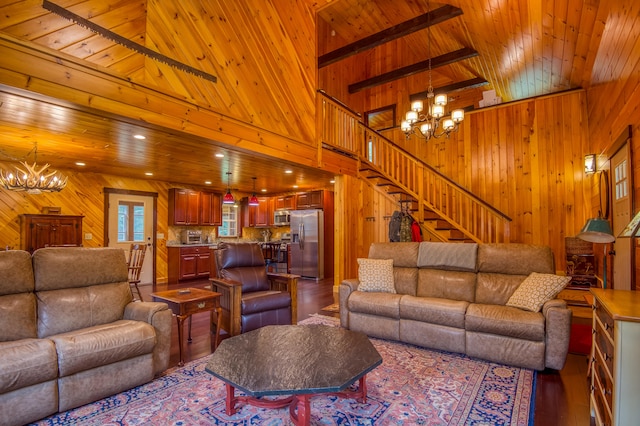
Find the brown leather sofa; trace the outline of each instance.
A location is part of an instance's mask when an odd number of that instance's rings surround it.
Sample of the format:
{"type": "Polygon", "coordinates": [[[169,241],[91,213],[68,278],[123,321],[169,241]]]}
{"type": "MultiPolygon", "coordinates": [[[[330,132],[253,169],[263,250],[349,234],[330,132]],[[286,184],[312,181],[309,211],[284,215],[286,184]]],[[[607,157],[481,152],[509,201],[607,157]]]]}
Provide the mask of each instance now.
{"type": "Polygon", "coordinates": [[[343,280],[339,289],[340,316],[341,326],[377,337],[405,342],[428,348],[465,354],[494,362],[540,370],[547,368],[560,370],[564,365],[568,350],[572,314],[563,300],[555,299],[547,301],[538,313],[505,305],[512,294],[530,273],[554,274],[554,258],[550,248],[523,244],[477,244],[408,242],[404,243],[375,243],[371,245],[368,257],[374,259],[393,259],[393,284],[397,293],[358,291],[359,279],[343,280]]]}
{"type": "Polygon", "coordinates": [[[215,259],[218,278],[211,278],[212,291],[221,292],[222,322],[221,327],[231,336],[247,332],[268,325],[284,325],[297,323],[297,285],[298,275],[279,273],[267,273],[264,258],[260,246],[255,243],[221,243],[215,253],[215,259]]]}
{"type": "Polygon", "coordinates": [[[0,251],[0,425],[18,425],[34,421],[55,413],[68,410],[150,381],[169,366],[172,314],[165,303],[133,302],[127,278],[126,258],[123,250],[111,248],[46,248],[35,251],[32,257],[27,251],[0,251]]]}

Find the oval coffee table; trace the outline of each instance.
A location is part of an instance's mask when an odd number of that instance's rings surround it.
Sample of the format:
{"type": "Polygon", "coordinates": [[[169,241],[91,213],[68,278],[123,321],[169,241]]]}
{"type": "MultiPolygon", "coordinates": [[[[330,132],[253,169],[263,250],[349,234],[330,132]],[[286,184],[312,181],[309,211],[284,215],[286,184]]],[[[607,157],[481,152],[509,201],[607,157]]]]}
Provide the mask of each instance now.
{"type": "Polygon", "coordinates": [[[236,403],[243,402],[264,408],[281,408],[288,405],[293,423],[297,425],[310,425],[310,397],[319,394],[330,394],[366,402],[366,374],[382,363],[382,359],[365,334],[340,328],[321,325],[284,325],[280,326],[268,326],[223,340],[207,362],[206,371],[226,383],[226,415],[233,415],[236,411],[236,403]],[[281,399],[261,399],[262,396],[291,395],[281,399]],[[358,380],[358,389],[354,391],[344,390],[358,380]],[[235,396],[235,388],[244,392],[248,396],[235,396]]]}

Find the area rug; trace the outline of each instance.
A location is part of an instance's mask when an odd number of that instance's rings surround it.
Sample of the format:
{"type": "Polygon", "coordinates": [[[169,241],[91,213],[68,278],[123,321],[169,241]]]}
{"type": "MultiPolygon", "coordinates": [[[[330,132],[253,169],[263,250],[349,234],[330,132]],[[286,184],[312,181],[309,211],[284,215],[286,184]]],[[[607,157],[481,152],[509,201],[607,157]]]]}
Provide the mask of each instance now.
{"type": "MultiPolygon", "coordinates": [[[[534,371],[500,365],[446,352],[431,351],[410,345],[377,339],[370,339],[383,358],[383,363],[367,375],[368,398],[366,403],[320,395],[313,398],[311,408],[311,424],[316,425],[502,425],[525,426],[533,424],[534,371]]],[[[223,382],[204,371],[207,360],[205,356],[173,370],[147,384],[79,408],[55,415],[35,424],[42,425],[291,425],[288,408],[275,410],[243,405],[233,417],[225,415],[225,388],[223,382]]],[[[337,319],[320,315],[316,315],[300,323],[339,326],[337,319]]]]}

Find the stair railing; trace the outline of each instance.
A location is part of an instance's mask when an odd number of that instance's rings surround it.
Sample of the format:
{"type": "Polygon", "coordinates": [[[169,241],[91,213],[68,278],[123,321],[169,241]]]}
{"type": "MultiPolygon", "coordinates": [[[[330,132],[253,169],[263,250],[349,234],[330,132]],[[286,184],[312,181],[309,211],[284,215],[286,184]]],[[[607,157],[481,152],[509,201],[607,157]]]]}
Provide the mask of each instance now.
{"type": "Polygon", "coordinates": [[[510,218],[436,170],[427,164],[417,159],[406,151],[372,129],[363,124],[360,115],[323,92],[319,92],[317,104],[318,137],[322,145],[351,156],[371,165],[404,192],[417,200],[427,208],[435,212],[474,241],[487,243],[508,242],[510,218]]]}

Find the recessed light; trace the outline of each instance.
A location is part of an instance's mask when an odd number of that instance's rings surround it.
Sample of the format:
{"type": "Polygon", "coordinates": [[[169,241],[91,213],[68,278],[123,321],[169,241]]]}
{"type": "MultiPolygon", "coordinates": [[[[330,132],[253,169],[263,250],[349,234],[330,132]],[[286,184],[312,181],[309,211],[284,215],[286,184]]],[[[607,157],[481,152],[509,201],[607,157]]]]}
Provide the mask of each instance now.
{"type": "Polygon", "coordinates": [[[293,185],[293,188],[296,189],[300,186],[297,185],[293,185]]]}
{"type": "Polygon", "coordinates": [[[267,190],[268,189],[265,188],[261,189],[261,192],[267,192],[267,190]]]}
{"type": "Polygon", "coordinates": [[[79,162],[74,163],[78,166],[85,166],[86,164],[86,163],[78,161],[79,162]]]}
{"type": "Polygon", "coordinates": [[[330,180],[330,182],[331,184],[335,184],[335,180],[331,179],[333,180],[330,180]]]}
{"type": "Polygon", "coordinates": [[[215,156],[217,158],[224,158],[224,154],[220,153],[216,153],[215,156]]]}
{"type": "Polygon", "coordinates": [[[151,172],[145,172],[145,175],[148,176],[153,176],[153,173],[151,172]]]}
{"type": "Polygon", "coordinates": [[[137,134],[133,136],[135,137],[134,138],[139,140],[143,140],[147,138],[143,135],[137,134]]]}
{"type": "Polygon", "coordinates": [[[291,170],[285,170],[285,173],[287,174],[291,174],[294,172],[291,170]]]}
{"type": "Polygon", "coordinates": [[[211,185],[213,183],[210,181],[205,181],[204,183],[207,185],[211,185]]]}

